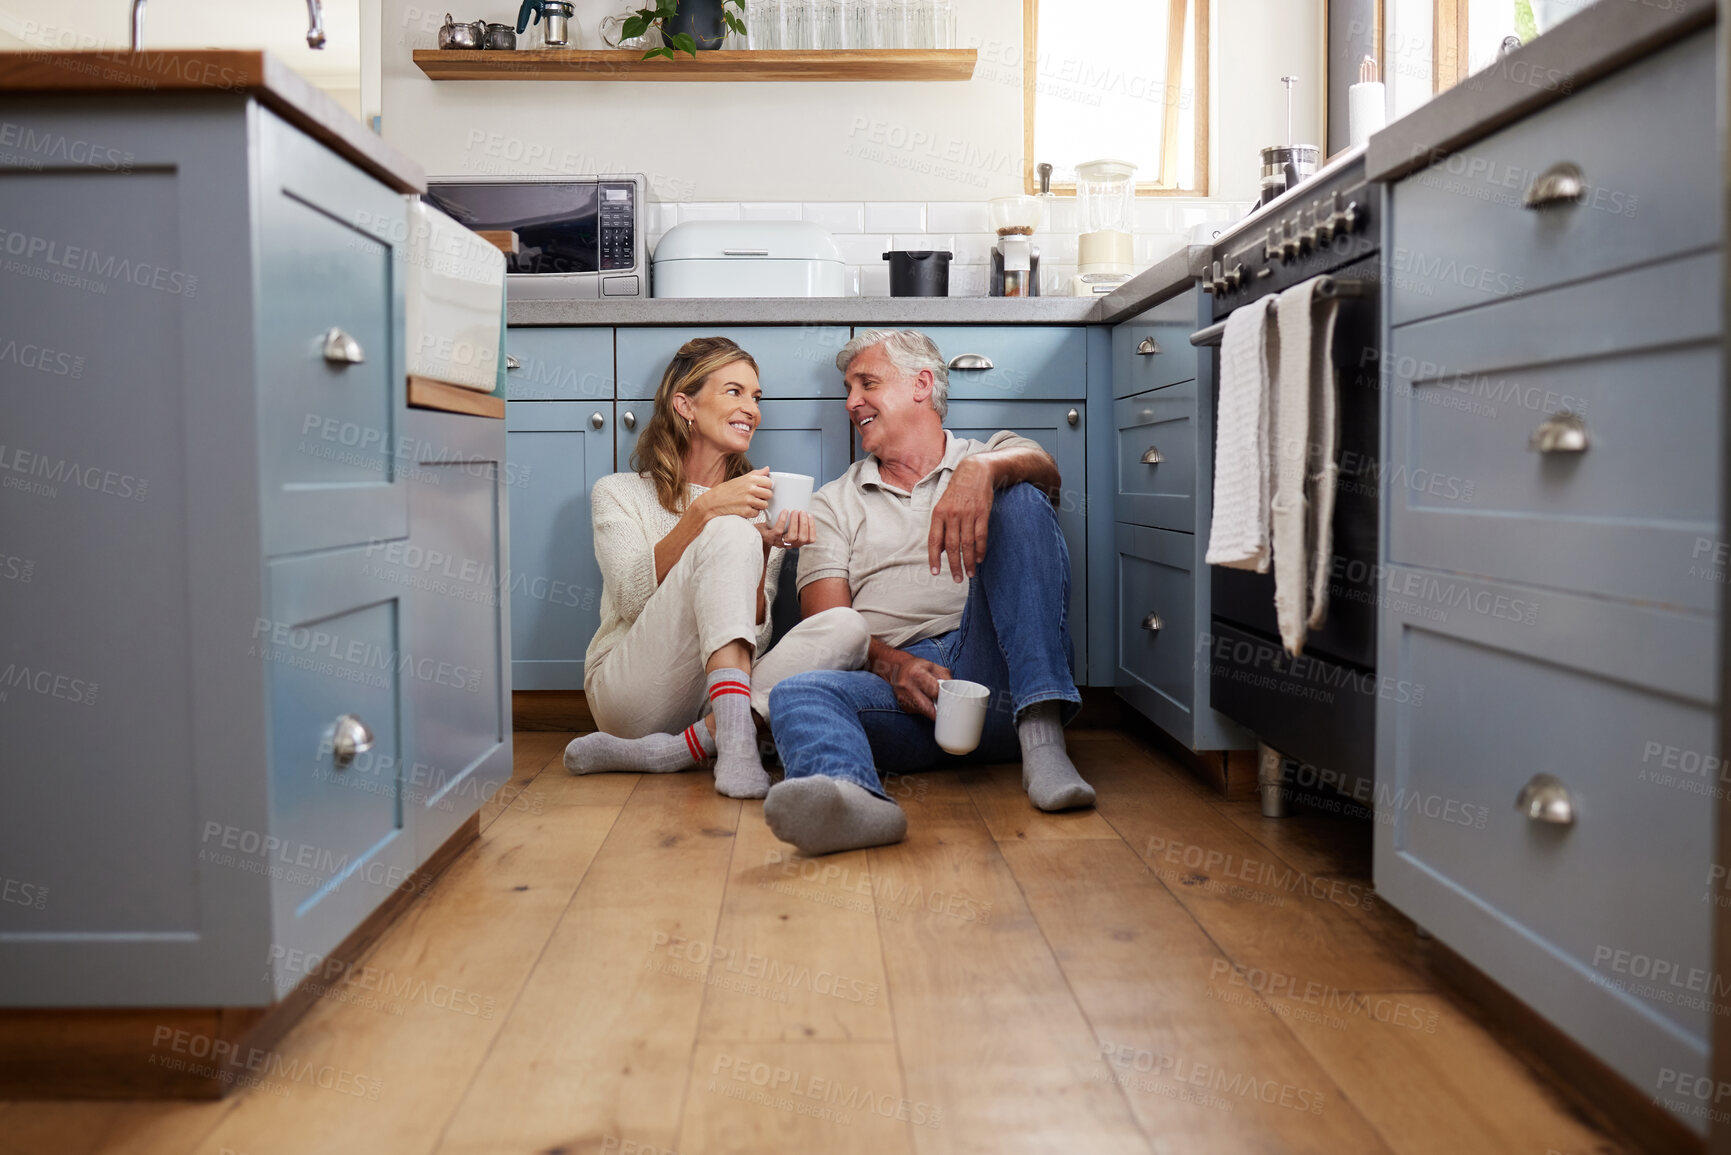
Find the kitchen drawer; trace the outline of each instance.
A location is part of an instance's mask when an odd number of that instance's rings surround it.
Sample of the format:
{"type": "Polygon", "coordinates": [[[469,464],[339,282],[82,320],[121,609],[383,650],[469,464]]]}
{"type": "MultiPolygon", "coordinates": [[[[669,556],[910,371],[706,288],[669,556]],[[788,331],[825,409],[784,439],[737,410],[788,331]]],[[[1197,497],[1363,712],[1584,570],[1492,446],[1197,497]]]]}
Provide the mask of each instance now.
{"type": "Polygon", "coordinates": [[[512,327],[507,330],[506,343],[507,354],[506,385],[508,400],[613,400],[615,389],[614,356],[614,330],[610,327],[512,327]]]}
{"type": "Polygon", "coordinates": [[[1112,333],[1113,395],[1120,398],[1196,378],[1199,351],[1188,338],[1198,327],[1195,294],[1192,290],[1137,317],[1114,326],[1112,333]]]}
{"type": "Polygon", "coordinates": [[[674,354],[685,341],[698,337],[716,336],[729,337],[756,360],[765,399],[845,397],[842,375],[835,367],[835,356],[851,337],[847,326],[806,325],[758,327],[656,327],[620,328],[617,332],[618,398],[623,399],[652,399],[674,354]]]}
{"type": "Polygon", "coordinates": [[[968,325],[915,327],[935,342],[943,356],[953,364],[949,374],[949,398],[956,399],[1021,400],[1086,398],[1086,331],[1080,327],[968,325]],[[955,367],[953,361],[968,354],[984,358],[992,367],[975,369],[955,367]]]}
{"type": "Polygon", "coordinates": [[[243,866],[270,876],[275,941],[322,953],[338,943],[404,879],[413,862],[413,846],[405,831],[399,802],[407,737],[401,720],[406,678],[449,680],[465,677],[461,667],[415,651],[403,628],[413,571],[372,546],[274,562],[266,569],[268,616],[254,625],[254,645],[266,665],[270,714],[269,839],[254,855],[244,834],[239,849],[243,866]],[[339,719],[352,715],[370,732],[372,747],[344,762],[335,750],[339,719]]]}
{"type": "Polygon", "coordinates": [[[1170,733],[1187,736],[1192,732],[1196,667],[1194,566],[1195,542],[1193,535],[1120,523],[1116,526],[1117,600],[1117,689],[1140,711],[1170,733]]]}
{"type": "Polygon", "coordinates": [[[1195,533],[1197,500],[1196,381],[1189,382],[1117,401],[1114,405],[1118,482],[1116,515],[1120,521],[1195,533]],[[1146,460],[1157,455],[1156,463],[1146,460]]]}
{"type": "MultiPolygon", "coordinates": [[[[1439,319],[1395,332],[1390,350],[1398,381],[1390,396],[1390,462],[1383,479],[1389,498],[1389,558],[1397,562],[1711,612],[1719,589],[1707,563],[1718,535],[1720,363],[1712,306],[1718,296],[1703,257],[1673,263],[1699,273],[1701,303],[1640,331],[1596,306],[1603,282],[1561,290],[1478,314],[1439,319]],[[1612,338],[1600,337],[1590,356],[1569,360],[1513,362],[1496,356],[1501,345],[1528,341],[1527,317],[1535,305],[1646,347],[1603,351],[1612,338]],[[1539,453],[1528,447],[1535,430],[1564,410],[1581,418],[1588,448],[1580,453],[1539,453]],[[1423,363],[1448,366],[1448,372],[1400,388],[1399,367],[1423,363]]],[[[1648,280],[1666,271],[1664,266],[1612,280],[1648,280]]],[[[1537,352],[1517,348],[1517,359],[1537,352]]]]}
{"type": "MultiPolygon", "coordinates": [[[[390,238],[408,235],[402,198],[268,112],[260,111],[260,187],[256,239],[259,265],[257,350],[265,551],[275,555],[403,536],[407,527],[406,464],[395,455],[405,415],[402,287],[393,262],[401,258],[390,238]],[[333,329],[353,340],[327,342],[333,329]],[[357,361],[342,360],[337,346],[344,346],[357,361]]],[[[249,367],[235,366],[241,388],[249,367]]]]}
{"type": "Polygon", "coordinates": [[[1717,631],[1711,618],[1626,605],[1396,566],[1385,577],[1380,673],[1418,690],[1403,703],[1387,696],[1378,702],[1376,887],[1408,915],[1637,1084],[1646,1087],[1659,1067],[1703,1071],[1707,1045],[1706,974],[1710,968],[1714,793],[1724,782],[1711,769],[1717,749],[1712,692],[1717,631]],[[1573,800],[1573,825],[1552,825],[1529,819],[1514,805],[1523,785],[1540,773],[1560,779],[1573,800]]]}
{"type": "Polygon", "coordinates": [[[1386,255],[1393,282],[1391,324],[1395,325],[1713,245],[1721,235],[1713,34],[1709,31],[1664,50],[1397,183],[1392,192],[1392,247],[1386,255]],[[1585,177],[1585,199],[1538,210],[1523,208],[1523,196],[1541,175],[1563,163],[1576,165],[1585,177]]]}

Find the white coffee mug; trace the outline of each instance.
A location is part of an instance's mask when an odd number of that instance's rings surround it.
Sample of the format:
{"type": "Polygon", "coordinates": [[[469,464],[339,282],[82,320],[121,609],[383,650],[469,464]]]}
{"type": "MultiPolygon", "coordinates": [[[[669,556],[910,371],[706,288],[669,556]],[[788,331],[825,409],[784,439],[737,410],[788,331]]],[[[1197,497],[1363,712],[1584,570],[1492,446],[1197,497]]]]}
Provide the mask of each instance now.
{"type": "Polygon", "coordinates": [[[784,511],[789,510],[805,511],[809,506],[815,479],[809,475],[781,472],[771,472],[772,495],[767,513],[770,523],[775,525],[784,511]]]}
{"type": "Polygon", "coordinates": [[[991,692],[988,687],[971,681],[953,679],[941,681],[936,707],[935,739],[939,746],[951,755],[965,755],[976,749],[980,741],[991,692]]]}

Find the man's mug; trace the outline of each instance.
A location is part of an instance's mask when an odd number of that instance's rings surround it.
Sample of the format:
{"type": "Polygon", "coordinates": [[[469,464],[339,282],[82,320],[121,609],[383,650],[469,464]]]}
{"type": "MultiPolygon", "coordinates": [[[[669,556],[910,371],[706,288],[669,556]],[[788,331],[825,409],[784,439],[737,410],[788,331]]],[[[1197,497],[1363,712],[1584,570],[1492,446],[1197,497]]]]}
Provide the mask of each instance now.
{"type": "Polygon", "coordinates": [[[934,735],[937,744],[951,755],[964,755],[972,752],[979,744],[990,696],[989,687],[970,681],[954,679],[940,681],[934,735]]]}
{"type": "Polygon", "coordinates": [[[768,519],[772,525],[776,524],[782,513],[787,510],[805,511],[809,506],[815,479],[808,475],[783,472],[771,472],[772,495],[767,511],[768,519]]]}

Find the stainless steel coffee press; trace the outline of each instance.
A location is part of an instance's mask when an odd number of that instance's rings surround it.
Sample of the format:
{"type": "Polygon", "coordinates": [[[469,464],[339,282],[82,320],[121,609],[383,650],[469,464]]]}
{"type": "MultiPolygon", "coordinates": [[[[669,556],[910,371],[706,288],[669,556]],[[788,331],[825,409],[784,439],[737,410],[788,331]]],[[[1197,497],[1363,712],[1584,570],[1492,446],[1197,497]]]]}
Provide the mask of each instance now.
{"type": "Polygon", "coordinates": [[[520,34],[526,31],[532,19],[544,21],[543,32],[544,44],[548,47],[565,47],[569,42],[569,22],[574,13],[574,4],[569,0],[523,0],[517,20],[516,31],[520,34]]]}
{"type": "Polygon", "coordinates": [[[1266,204],[1314,174],[1318,164],[1320,151],[1316,145],[1293,144],[1293,89],[1298,80],[1297,76],[1283,76],[1281,80],[1286,89],[1287,128],[1285,145],[1265,147],[1261,151],[1261,177],[1259,205],[1266,204]]]}

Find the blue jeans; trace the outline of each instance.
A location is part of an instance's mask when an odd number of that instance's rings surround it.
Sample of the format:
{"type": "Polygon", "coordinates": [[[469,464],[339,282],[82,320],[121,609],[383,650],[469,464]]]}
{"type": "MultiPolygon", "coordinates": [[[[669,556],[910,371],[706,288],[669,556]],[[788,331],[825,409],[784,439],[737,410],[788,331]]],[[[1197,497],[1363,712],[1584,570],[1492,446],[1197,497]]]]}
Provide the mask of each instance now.
{"type": "Polygon", "coordinates": [[[976,569],[958,629],[906,646],[906,652],[948,668],[955,678],[978,682],[993,690],[979,747],[967,756],[951,756],[935,744],[933,721],[902,711],[888,682],[871,671],[813,671],[786,678],[770,695],[771,726],[787,780],[816,774],[852,782],[884,798],[879,772],[905,772],[944,763],[1015,761],[1021,756],[1014,720],[1029,705],[1057,699],[1066,724],[1080,708],[1080,698],[1071,673],[1072,649],[1067,623],[1070,583],[1069,553],[1048,499],[1025,482],[996,494],[989,522],[986,559],[976,569]]]}

